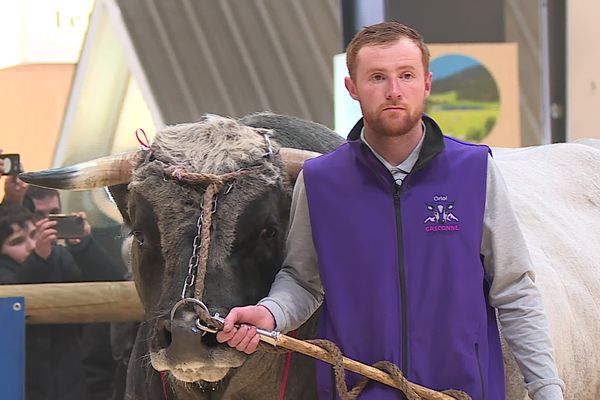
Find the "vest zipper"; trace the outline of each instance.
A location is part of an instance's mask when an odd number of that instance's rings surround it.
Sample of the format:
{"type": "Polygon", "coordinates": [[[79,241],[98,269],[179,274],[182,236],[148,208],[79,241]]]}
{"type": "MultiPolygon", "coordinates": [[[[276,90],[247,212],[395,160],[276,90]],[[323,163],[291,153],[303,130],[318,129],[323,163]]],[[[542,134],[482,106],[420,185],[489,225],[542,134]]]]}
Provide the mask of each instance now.
{"type": "Polygon", "coordinates": [[[407,324],[406,286],[405,270],[404,265],[403,235],[401,222],[400,199],[401,186],[395,184],[394,197],[394,204],[396,219],[397,236],[398,240],[397,246],[398,250],[398,254],[400,289],[402,324],[402,362],[401,369],[404,376],[408,378],[408,355],[407,324]]]}

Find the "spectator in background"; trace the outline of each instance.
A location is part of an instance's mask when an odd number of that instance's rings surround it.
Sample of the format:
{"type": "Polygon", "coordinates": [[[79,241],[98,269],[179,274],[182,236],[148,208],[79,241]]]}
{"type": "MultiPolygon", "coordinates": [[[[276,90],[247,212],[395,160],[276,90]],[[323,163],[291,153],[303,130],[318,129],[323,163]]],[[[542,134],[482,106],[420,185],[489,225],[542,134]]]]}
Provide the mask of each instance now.
{"type": "MultiPolygon", "coordinates": [[[[81,239],[67,239],[64,246],[56,246],[53,252],[57,255],[41,260],[31,248],[31,241],[24,240],[29,223],[21,224],[23,217],[22,209],[14,215],[21,219],[17,224],[21,230],[18,241],[22,243],[16,246],[22,256],[33,254],[23,268],[14,268],[14,263],[4,257],[0,266],[0,283],[33,283],[79,281],[109,281],[125,279],[125,271],[113,262],[110,257],[92,236],[92,231],[85,212],[76,213],[84,219],[84,234],[81,239]],[[40,268],[44,263],[49,264],[44,268],[40,268]]],[[[65,343],[73,342],[72,354],[61,359],[72,364],[66,371],[75,370],[78,383],[85,382],[88,390],[82,391],[75,385],[73,389],[73,399],[104,400],[111,398],[115,379],[120,382],[121,377],[115,378],[116,363],[113,358],[110,346],[110,325],[106,323],[86,324],[54,325],[56,333],[64,330],[65,343]],[[78,377],[81,370],[85,373],[85,377],[78,377]]],[[[59,191],[31,186],[19,179],[17,175],[9,175],[5,177],[3,205],[12,205],[8,210],[14,211],[20,208],[11,207],[21,205],[31,212],[31,221],[38,220],[38,235],[44,233],[44,240],[38,243],[57,244],[56,231],[49,229],[55,222],[43,223],[49,214],[57,214],[61,212],[61,203],[59,191]]],[[[38,379],[37,375],[32,373],[26,378],[31,385],[34,380],[40,384],[28,390],[27,399],[46,399],[71,398],[69,393],[54,392],[47,388],[46,381],[38,379]]],[[[28,352],[45,350],[47,354],[53,354],[54,348],[61,349],[63,342],[57,343],[52,337],[46,342],[50,348],[40,349],[38,337],[43,337],[43,330],[35,330],[29,337],[28,352]]],[[[4,161],[0,158],[0,171],[4,170],[4,161]]],[[[46,363],[51,370],[52,363],[46,363]]],[[[30,360],[29,365],[38,361],[30,360]]]]}
{"type": "MultiPolygon", "coordinates": [[[[82,334],[83,364],[88,392],[88,400],[105,400],[111,396],[116,365],[110,347],[110,327],[108,323],[82,324],[82,334]]],[[[67,248],[79,266],[91,272],[86,277],[85,281],[112,281],[125,279],[124,273],[112,260],[91,234],[91,228],[85,212],[81,211],[76,214],[84,219],[84,236],[80,239],[66,239],[67,248]]],[[[30,185],[25,196],[25,203],[29,200],[34,207],[32,211],[39,217],[46,217],[50,214],[61,213],[61,202],[59,192],[55,190],[30,185]]]]}
{"type": "MultiPolygon", "coordinates": [[[[79,266],[84,267],[90,272],[86,278],[90,281],[111,281],[124,279],[124,271],[115,266],[111,259],[101,246],[95,241],[91,232],[91,227],[89,223],[85,212],[81,211],[74,214],[81,217],[84,222],[84,232],[82,237],[78,239],[66,239],[67,248],[79,266]]],[[[47,218],[49,214],[56,214],[61,213],[61,203],[58,191],[51,189],[43,188],[35,186],[29,186],[25,195],[25,203],[29,198],[34,208],[31,210],[37,218],[47,218]]]]}
{"type": "MultiPolygon", "coordinates": [[[[0,283],[7,284],[81,281],[87,275],[77,265],[70,254],[64,247],[55,245],[56,237],[55,222],[44,218],[34,223],[33,214],[21,205],[8,203],[0,206],[0,243],[2,244],[0,258],[0,283]]],[[[81,326],[77,324],[52,324],[48,325],[27,325],[26,330],[26,371],[25,386],[26,400],[79,400],[89,398],[85,384],[81,343],[81,326]]]]}

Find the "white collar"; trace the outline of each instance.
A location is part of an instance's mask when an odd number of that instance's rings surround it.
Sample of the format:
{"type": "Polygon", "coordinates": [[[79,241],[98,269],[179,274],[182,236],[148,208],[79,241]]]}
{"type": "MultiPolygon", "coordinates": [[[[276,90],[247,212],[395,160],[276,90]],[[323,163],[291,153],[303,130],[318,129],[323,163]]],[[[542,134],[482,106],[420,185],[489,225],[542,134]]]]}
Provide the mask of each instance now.
{"type": "Polygon", "coordinates": [[[361,128],[360,138],[369,148],[378,160],[382,162],[385,167],[386,167],[393,175],[395,171],[399,170],[407,174],[410,172],[416,163],[417,160],[424,141],[426,127],[423,121],[421,119],[422,129],[423,127],[422,135],[417,145],[405,160],[399,164],[395,166],[393,166],[388,162],[377,152],[373,148],[367,141],[364,134],[364,125],[362,129],[361,128]]]}

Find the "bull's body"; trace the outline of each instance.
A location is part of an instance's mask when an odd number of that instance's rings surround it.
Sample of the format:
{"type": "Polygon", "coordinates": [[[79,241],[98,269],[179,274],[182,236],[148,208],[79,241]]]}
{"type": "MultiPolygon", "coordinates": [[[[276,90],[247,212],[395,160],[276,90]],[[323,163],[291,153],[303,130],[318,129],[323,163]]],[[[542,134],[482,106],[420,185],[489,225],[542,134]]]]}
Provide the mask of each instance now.
{"type": "MultiPolygon", "coordinates": [[[[194,314],[188,310],[169,320],[169,310],[179,298],[188,267],[203,189],[202,185],[183,184],[164,176],[164,165],[182,165],[188,172],[222,174],[258,164],[262,164],[260,176],[248,175],[235,180],[231,193],[220,195],[213,222],[208,263],[202,298],[212,311],[224,315],[234,306],[253,304],[265,295],[282,261],[290,202],[291,182],[286,178],[280,159],[264,159],[265,145],[259,131],[245,133],[227,122],[213,125],[211,132],[201,129],[207,120],[159,132],[150,153],[138,156],[130,184],[110,187],[120,210],[135,236],[132,254],[134,276],[146,313],[130,360],[128,382],[128,399],[275,399],[279,396],[286,356],[261,352],[249,357],[216,342],[213,335],[200,336],[192,331],[194,314]],[[251,147],[237,143],[249,134],[251,147]],[[156,369],[164,371],[162,380],[156,369]]],[[[495,158],[505,180],[537,273],[537,282],[545,302],[560,373],[567,385],[566,400],[595,400],[600,398],[600,269],[597,264],[597,250],[600,238],[600,151],[590,146],[566,144],[512,150],[494,149],[495,158]]],[[[240,120],[250,126],[277,130],[272,140],[275,152],[281,146],[324,152],[331,151],[342,140],[323,126],[270,114],[257,114],[240,120]]],[[[289,374],[285,399],[315,399],[314,374],[311,360],[295,354],[289,374]]],[[[525,397],[522,376],[507,356],[507,399],[519,400],[525,397]]],[[[310,320],[297,334],[302,338],[314,336],[315,320],[310,320]]]]}
{"type": "MultiPolygon", "coordinates": [[[[600,242],[600,140],[589,140],[586,146],[579,144],[559,144],[518,149],[495,149],[495,158],[508,187],[510,198],[530,253],[536,274],[536,283],[543,297],[552,337],[559,374],[566,384],[565,400],[585,400],[600,399],[600,268],[598,262],[598,251],[600,242]]],[[[510,355],[505,351],[507,386],[507,399],[518,400],[526,398],[522,377],[510,355]]]]}

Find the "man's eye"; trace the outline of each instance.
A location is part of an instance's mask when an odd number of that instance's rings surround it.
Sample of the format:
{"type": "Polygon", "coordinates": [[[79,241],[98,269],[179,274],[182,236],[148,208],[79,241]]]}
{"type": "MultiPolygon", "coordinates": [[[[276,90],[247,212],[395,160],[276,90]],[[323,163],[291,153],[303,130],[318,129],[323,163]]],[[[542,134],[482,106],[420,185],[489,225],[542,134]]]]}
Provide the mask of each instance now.
{"type": "Polygon", "coordinates": [[[22,244],[25,240],[25,238],[20,237],[13,240],[8,245],[15,246],[22,244]]]}

